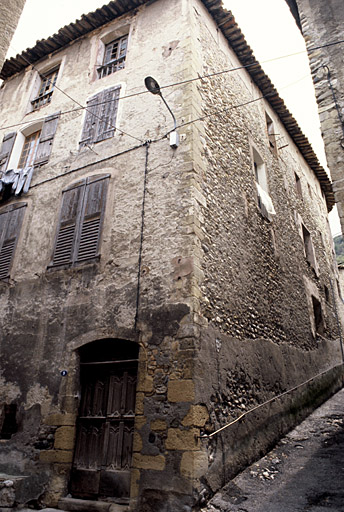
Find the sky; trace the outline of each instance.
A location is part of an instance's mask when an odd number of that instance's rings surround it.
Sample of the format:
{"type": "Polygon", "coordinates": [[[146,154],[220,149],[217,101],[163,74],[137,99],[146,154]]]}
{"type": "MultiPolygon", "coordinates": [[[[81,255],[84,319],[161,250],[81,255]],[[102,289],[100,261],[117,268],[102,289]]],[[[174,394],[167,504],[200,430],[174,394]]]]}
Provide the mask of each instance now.
{"type": "MultiPolygon", "coordinates": [[[[285,0],[223,0],[224,6],[232,12],[248,43],[253,50],[256,57],[275,86],[304,133],[310,141],[322,165],[327,168],[313,88],[304,41],[285,0]]],[[[103,0],[57,0],[48,4],[45,0],[26,0],[26,4],[10,46],[8,57],[13,56],[27,48],[34,46],[37,40],[46,38],[57,32],[61,27],[74,21],[82,15],[98,8],[107,3],[103,0]]],[[[330,216],[330,222],[333,235],[340,233],[340,226],[337,214],[335,210],[330,216]]]]}

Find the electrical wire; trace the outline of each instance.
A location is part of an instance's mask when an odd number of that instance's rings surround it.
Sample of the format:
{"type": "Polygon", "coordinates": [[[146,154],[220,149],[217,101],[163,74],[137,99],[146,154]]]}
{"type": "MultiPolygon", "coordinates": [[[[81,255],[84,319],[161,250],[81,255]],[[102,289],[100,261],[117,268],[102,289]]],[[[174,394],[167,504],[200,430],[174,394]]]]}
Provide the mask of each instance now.
{"type": "MultiPolygon", "coordinates": [[[[161,86],[160,89],[164,89],[178,86],[204,79],[209,78],[223,74],[245,69],[267,63],[307,53],[307,49],[302,51],[277,57],[260,62],[256,61],[256,62],[208,74],[202,75],[189,79],[161,86]]],[[[78,104],[80,108],[64,111],[59,114],[62,115],[80,110],[88,109],[87,108],[72,98],[60,88],[55,86],[55,88],[70,98],[74,102],[78,104]]],[[[308,53],[315,50],[331,46],[344,43],[344,40],[341,40],[308,49],[308,53]]],[[[142,95],[142,94],[146,94],[150,91],[145,90],[126,95],[117,99],[119,101],[142,95]]],[[[8,129],[27,124],[28,120],[23,122],[5,126],[0,126],[0,130],[8,129]]],[[[23,57],[33,68],[37,70],[40,75],[43,76],[25,57],[23,57]]],[[[133,136],[122,131],[126,135],[132,137],[141,142],[143,141],[133,136]]],[[[45,118],[39,118],[31,121],[34,122],[45,118]]],[[[100,102],[94,105],[99,105],[108,102],[100,102]]],[[[115,129],[121,132],[121,130],[115,127],[115,129]]],[[[10,45],[12,49],[17,50],[10,45]]]]}
{"type": "MultiPolygon", "coordinates": [[[[103,121],[103,119],[99,116],[90,111],[87,107],[88,106],[85,107],[62,89],[55,84],[54,87],[56,89],[63,94],[72,101],[78,105],[83,109],[84,109],[89,113],[96,118],[101,121],[103,121]]],[[[134,139],[142,143],[144,142],[144,141],[130,134],[129,134],[118,128],[108,121],[107,120],[106,125],[117,130],[125,135],[134,139]]],[[[47,76],[42,73],[23,55],[22,56],[23,60],[24,60],[35,70],[36,70],[41,78],[48,79],[51,83],[51,81],[47,76]]]]}
{"type": "Polygon", "coordinates": [[[294,391],[310,382],[315,379],[322,376],[330,371],[343,366],[343,363],[342,363],[320,373],[314,376],[298,385],[293,387],[278,395],[260,404],[245,412],[238,417],[234,420],[228,423],[210,434],[204,434],[198,437],[201,439],[210,439],[224,430],[235,424],[251,413],[272,402],[284,396],[289,393],[294,391]]]}

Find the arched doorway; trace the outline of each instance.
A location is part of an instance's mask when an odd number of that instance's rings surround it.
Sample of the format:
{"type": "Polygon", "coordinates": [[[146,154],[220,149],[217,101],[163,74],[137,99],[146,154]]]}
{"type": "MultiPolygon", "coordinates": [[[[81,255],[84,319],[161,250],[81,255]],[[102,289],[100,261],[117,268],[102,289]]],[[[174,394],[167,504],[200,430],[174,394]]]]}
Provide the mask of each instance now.
{"type": "Polygon", "coordinates": [[[129,499],[130,481],[130,473],[134,427],[135,402],[139,345],[135,343],[117,339],[107,339],[94,342],[79,348],[80,362],[81,399],[77,423],[77,432],[75,450],[71,476],[70,491],[73,497],[88,499],[111,499],[118,502],[125,502],[129,499]]]}

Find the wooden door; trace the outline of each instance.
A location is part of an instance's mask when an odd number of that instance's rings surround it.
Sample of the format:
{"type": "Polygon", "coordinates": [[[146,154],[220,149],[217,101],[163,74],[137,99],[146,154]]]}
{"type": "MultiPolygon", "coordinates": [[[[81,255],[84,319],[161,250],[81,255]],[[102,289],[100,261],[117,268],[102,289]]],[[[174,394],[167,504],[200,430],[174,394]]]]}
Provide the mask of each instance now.
{"type": "Polygon", "coordinates": [[[124,502],[129,498],[130,476],[134,427],[135,398],[137,374],[137,361],[129,362],[120,361],[108,363],[87,363],[82,366],[81,371],[82,396],[77,425],[77,435],[71,482],[71,492],[74,497],[93,499],[105,499],[113,498],[118,502],[124,502]]]}

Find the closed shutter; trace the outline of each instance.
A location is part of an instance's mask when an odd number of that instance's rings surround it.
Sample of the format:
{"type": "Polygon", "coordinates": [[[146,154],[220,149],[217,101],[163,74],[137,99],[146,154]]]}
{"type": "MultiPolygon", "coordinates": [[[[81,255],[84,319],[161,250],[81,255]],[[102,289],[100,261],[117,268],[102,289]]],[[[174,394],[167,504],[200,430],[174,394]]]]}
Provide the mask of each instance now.
{"type": "Polygon", "coordinates": [[[102,91],[91,98],[86,105],[86,114],[80,142],[81,146],[101,141],[113,136],[115,131],[115,126],[117,115],[120,87],[117,86],[112,88],[102,91]]]}
{"type": "Polygon", "coordinates": [[[98,127],[97,132],[95,138],[95,142],[101,141],[111,137],[114,135],[118,106],[118,100],[120,91],[120,87],[116,87],[103,91],[103,96],[101,104],[99,106],[99,114],[98,127]]]}
{"type": "Polygon", "coordinates": [[[40,165],[46,163],[49,159],[52,150],[52,146],[54,137],[56,131],[59,118],[60,112],[58,112],[46,118],[44,121],[41,132],[38,146],[35,158],[34,165],[40,165]]]}
{"type": "Polygon", "coordinates": [[[99,105],[102,97],[102,93],[99,93],[91,98],[86,104],[86,114],[83,127],[80,143],[81,147],[92,143],[95,136],[97,123],[97,117],[99,105]]]}
{"type": "Polygon", "coordinates": [[[55,246],[53,258],[51,266],[72,265],[79,261],[84,261],[98,256],[100,239],[105,206],[109,175],[102,175],[90,177],[73,185],[63,192],[63,197],[58,231],[55,246]]]}
{"type": "Polygon", "coordinates": [[[16,132],[10,132],[12,133],[5,134],[2,144],[0,152],[0,172],[4,172],[7,168],[10,156],[12,151],[16,136],[16,132]]]}
{"type": "Polygon", "coordinates": [[[77,261],[81,261],[98,256],[99,244],[103,218],[103,214],[105,207],[106,196],[108,183],[108,178],[103,178],[94,180],[94,178],[89,178],[85,193],[82,215],[82,219],[80,225],[78,242],[77,261]]]}
{"type": "Polygon", "coordinates": [[[80,216],[85,185],[84,181],[77,183],[77,184],[63,193],[63,197],[58,231],[56,241],[52,264],[54,266],[71,264],[73,261],[75,242],[80,216]]]}
{"type": "Polygon", "coordinates": [[[21,226],[24,214],[24,208],[27,203],[18,203],[20,204],[11,205],[0,212],[0,279],[3,279],[9,276],[15,249],[21,226]]]}

